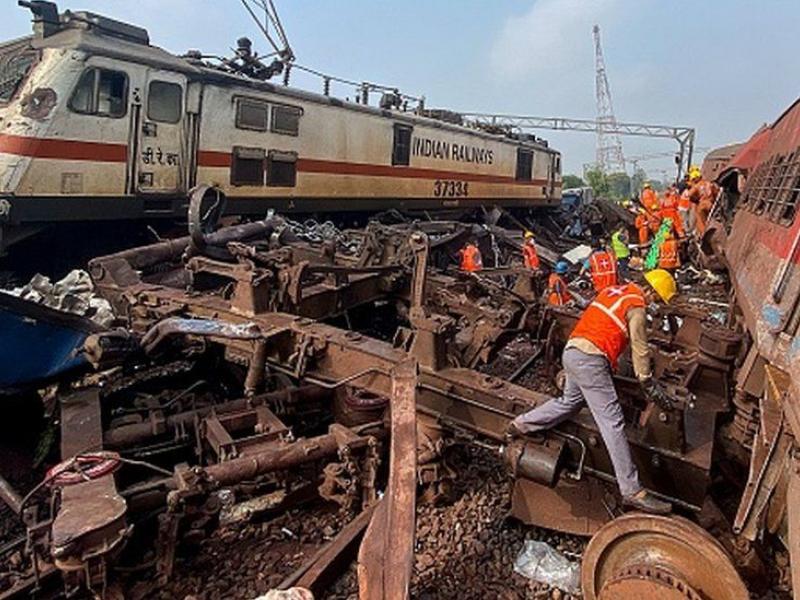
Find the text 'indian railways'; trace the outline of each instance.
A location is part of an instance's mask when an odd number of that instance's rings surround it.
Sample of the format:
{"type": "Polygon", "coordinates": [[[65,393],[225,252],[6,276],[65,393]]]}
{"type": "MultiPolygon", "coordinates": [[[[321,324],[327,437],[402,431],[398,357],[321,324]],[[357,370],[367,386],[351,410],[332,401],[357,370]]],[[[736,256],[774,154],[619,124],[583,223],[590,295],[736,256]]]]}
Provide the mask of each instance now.
{"type": "Polygon", "coordinates": [[[414,137],[412,143],[412,155],[417,156],[447,160],[480,164],[493,164],[494,157],[492,150],[473,146],[426,138],[418,137],[414,137]]]}

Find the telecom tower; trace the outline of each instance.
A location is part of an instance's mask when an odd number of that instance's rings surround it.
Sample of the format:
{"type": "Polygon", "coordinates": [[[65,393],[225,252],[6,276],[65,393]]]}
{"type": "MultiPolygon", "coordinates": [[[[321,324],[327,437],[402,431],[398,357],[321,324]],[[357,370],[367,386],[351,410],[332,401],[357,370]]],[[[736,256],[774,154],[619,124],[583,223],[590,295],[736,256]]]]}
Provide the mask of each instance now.
{"type": "Polygon", "coordinates": [[[593,25],[593,33],[595,48],[597,120],[597,135],[596,158],[597,167],[604,173],[625,172],[625,161],[620,138],[618,134],[613,132],[618,127],[614,114],[612,101],[600,39],[600,30],[598,25],[593,25]]]}

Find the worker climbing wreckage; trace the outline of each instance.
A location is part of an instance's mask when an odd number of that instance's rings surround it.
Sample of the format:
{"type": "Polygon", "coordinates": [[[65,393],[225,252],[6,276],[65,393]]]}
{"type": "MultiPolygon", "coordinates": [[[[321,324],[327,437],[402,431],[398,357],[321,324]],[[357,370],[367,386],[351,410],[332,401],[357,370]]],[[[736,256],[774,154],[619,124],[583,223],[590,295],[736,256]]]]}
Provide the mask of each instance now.
{"type": "Polygon", "coordinates": [[[668,304],[676,294],[676,284],[671,275],[664,270],[653,270],[644,275],[649,287],[644,290],[633,283],[605,285],[581,316],[571,334],[561,359],[566,376],[562,395],[514,419],[509,426],[508,432],[513,436],[523,436],[551,428],[579,412],[586,403],[598,425],[612,461],[623,503],[628,508],[658,514],[668,514],[671,510],[670,504],[657,498],[643,488],[625,433],[625,422],[612,379],[612,371],[616,369],[621,354],[630,344],[635,374],[648,400],[659,406],[670,403],[666,393],[653,377],[646,327],[645,307],[656,299],[668,304]]]}

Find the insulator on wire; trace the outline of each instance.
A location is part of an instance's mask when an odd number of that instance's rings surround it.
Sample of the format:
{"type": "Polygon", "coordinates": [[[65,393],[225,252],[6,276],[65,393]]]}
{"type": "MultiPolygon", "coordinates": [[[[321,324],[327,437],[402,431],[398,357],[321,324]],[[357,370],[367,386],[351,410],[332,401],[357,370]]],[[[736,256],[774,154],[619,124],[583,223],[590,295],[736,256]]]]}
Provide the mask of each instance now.
{"type": "Polygon", "coordinates": [[[283,76],[283,84],[284,86],[288,86],[290,81],[290,75],[292,66],[290,62],[285,65],[285,68],[283,76]]]}
{"type": "Polygon", "coordinates": [[[323,80],[323,93],[326,97],[330,95],[330,84],[331,82],[329,77],[324,77],[323,80]]]}

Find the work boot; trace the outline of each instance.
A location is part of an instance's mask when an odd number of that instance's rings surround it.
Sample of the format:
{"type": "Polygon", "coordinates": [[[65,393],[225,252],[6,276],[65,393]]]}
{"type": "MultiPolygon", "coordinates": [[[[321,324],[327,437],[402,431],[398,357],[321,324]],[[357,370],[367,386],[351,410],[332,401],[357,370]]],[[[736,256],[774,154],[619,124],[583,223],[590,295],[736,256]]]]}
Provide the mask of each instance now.
{"type": "Polygon", "coordinates": [[[505,431],[505,436],[507,439],[511,439],[523,437],[527,434],[521,430],[514,420],[511,420],[508,425],[505,431]]]}
{"type": "Polygon", "coordinates": [[[670,514],[672,510],[672,505],[668,502],[660,500],[645,490],[644,489],[639,492],[631,496],[623,497],[623,506],[651,514],[664,515],[670,514]]]}

